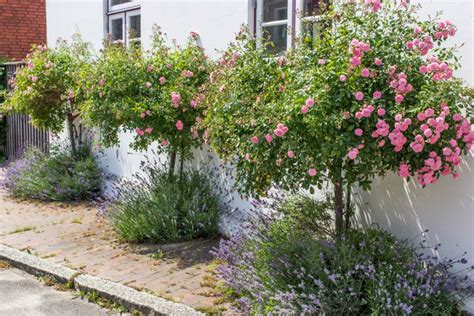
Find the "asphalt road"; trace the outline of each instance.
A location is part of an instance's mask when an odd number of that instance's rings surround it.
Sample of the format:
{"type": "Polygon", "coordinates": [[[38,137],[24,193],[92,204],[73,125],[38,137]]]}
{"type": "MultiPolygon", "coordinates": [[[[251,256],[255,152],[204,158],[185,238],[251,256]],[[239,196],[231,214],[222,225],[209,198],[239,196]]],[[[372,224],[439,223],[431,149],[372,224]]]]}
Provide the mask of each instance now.
{"type": "Polygon", "coordinates": [[[57,291],[50,287],[45,286],[33,277],[19,270],[12,269],[0,270],[0,316],[101,316],[110,315],[110,312],[95,305],[74,297],[70,293],[57,291]]]}

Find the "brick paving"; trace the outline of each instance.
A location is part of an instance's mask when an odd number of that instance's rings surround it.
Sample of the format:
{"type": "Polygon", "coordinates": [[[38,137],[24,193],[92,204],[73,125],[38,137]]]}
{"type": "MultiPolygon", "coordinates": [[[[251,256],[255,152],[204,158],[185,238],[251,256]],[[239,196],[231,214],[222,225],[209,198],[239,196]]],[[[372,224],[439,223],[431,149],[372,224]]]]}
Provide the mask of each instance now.
{"type": "Polygon", "coordinates": [[[179,244],[159,246],[155,245],[132,245],[120,242],[106,218],[97,215],[97,208],[94,204],[74,203],[70,204],[60,203],[47,203],[18,200],[10,198],[4,190],[0,187],[0,243],[19,249],[26,250],[49,261],[62,264],[81,271],[158,295],[192,307],[208,311],[219,310],[220,306],[213,287],[214,279],[212,272],[212,257],[209,253],[210,249],[218,244],[218,240],[200,240],[179,244]]]}

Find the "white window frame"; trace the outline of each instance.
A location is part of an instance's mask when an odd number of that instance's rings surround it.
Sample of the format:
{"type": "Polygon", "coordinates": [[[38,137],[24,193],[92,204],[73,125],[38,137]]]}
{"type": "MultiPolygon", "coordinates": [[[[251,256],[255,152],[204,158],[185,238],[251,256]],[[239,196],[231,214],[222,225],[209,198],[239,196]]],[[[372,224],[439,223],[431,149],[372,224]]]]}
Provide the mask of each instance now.
{"type": "Polygon", "coordinates": [[[295,36],[301,33],[303,26],[304,22],[315,22],[322,21],[322,16],[313,16],[299,17],[299,13],[304,11],[304,0],[287,0],[288,4],[288,9],[287,11],[288,15],[287,19],[275,21],[267,22],[263,21],[264,8],[264,4],[265,0],[257,0],[253,3],[256,5],[256,20],[255,18],[257,24],[255,29],[257,39],[261,39],[263,36],[263,28],[271,26],[287,25],[288,34],[287,39],[287,49],[291,48],[294,44],[295,36]]]}
{"type": "MultiPolygon", "coordinates": [[[[133,39],[129,38],[130,24],[130,17],[134,16],[141,15],[140,5],[135,1],[133,0],[129,2],[117,5],[111,6],[112,0],[107,0],[107,6],[108,10],[107,15],[108,29],[108,33],[112,35],[112,20],[122,19],[122,30],[123,38],[120,40],[114,40],[114,43],[120,43],[128,47],[131,43],[137,42],[141,42],[141,36],[133,39]]],[[[141,24],[140,26],[140,34],[141,32],[141,24]]]]}

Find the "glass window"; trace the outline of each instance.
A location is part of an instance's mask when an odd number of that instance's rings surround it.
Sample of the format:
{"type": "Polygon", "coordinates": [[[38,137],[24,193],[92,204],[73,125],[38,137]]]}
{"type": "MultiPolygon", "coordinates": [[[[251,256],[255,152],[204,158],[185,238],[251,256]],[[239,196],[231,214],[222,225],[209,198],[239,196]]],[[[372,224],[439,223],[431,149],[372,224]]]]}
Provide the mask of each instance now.
{"type": "Polygon", "coordinates": [[[264,3],[263,22],[268,22],[286,20],[288,19],[288,0],[265,0],[264,3]]]}
{"type": "Polygon", "coordinates": [[[122,41],[124,40],[123,23],[123,18],[117,18],[111,20],[111,25],[110,25],[112,41],[122,41]]]}
{"type": "Polygon", "coordinates": [[[259,12],[261,23],[259,32],[259,36],[263,37],[273,44],[268,46],[267,48],[270,52],[275,53],[281,52],[287,50],[288,40],[288,6],[289,0],[263,0],[258,3],[261,5],[259,12]]]}
{"type": "Polygon", "coordinates": [[[303,9],[305,17],[306,16],[314,16],[322,14],[329,4],[329,0],[304,0],[304,4],[303,9]]]}
{"type": "Polygon", "coordinates": [[[141,16],[139,15],[133,15],[129,17],[129,38],[132,39],[139,39],[141,36],[141,16]]]}
{"type": "Polygon", "coordinates": [[[132,2],[132,0],[111,0],[111,5],[113,6],[123,4],[128,2],[132,2]]]}

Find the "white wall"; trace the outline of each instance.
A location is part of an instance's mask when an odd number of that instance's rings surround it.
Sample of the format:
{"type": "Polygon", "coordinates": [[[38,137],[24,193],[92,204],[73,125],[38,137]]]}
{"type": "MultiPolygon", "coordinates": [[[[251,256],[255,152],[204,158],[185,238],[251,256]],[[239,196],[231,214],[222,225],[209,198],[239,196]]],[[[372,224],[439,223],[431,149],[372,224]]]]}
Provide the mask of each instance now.
{"type": "MultiPolygon", "coordinates": [[[[472,154],[463,161],[460,170],[461,177],[456,181],[451,177],[442,177],[438,183],[427,187],[423,189],[412,180],[408,183],[396,175],[390,175],[382,180],[378,179],[372,187],[371,192],[360,192],[357,196],[359,210],[358,221],[363,224],[377,223],[393,232],[397,237],[411,239],[425,229],[431,230],[428,235],[430,243],[442,243],[439,253],[443,256],[453,257],[468,251],[469,266],[474,264],[474,158],[472,154]]],[[[473,0],[417,0],[424,6],[419,15],[425,18],[429,15],[434,16],[437,11],[443,10],[445,18],[451,20],[458,28],[457,36],[450,40],[451,44],[466,43],[460,50],[463,68],[456,75],[462,77],[470,86],[474,86],[473,67],[473,42],[474,37],[473,10],[473,0]]],[[[467,307],[474,313],[474,301],[470,301],[467,307]]]]}
{"type": "Polygon", "coordinates": [[[46,7],[47,31],[47,40],[48,46],[54,46],[58,38],[69,40],[74,33],[80,33],[83,37],[85,41],[92,43],[95,49],[100,49],[105,32],[104,16],[105,12],[104,2],[101,0],[46,0],[46,7]]]}

